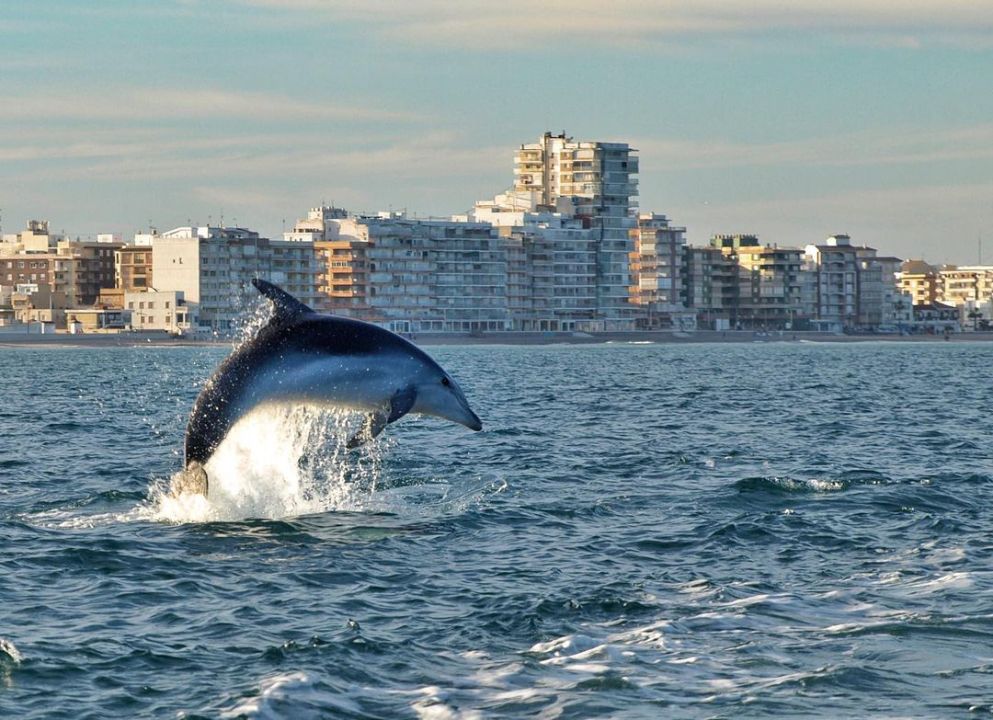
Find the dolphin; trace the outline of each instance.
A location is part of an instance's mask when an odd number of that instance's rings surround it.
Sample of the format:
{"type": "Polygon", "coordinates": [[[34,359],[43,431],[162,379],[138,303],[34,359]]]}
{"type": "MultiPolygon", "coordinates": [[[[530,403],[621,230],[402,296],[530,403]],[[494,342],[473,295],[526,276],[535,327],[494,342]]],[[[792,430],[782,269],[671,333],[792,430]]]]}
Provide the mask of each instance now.
{"type": "Polygon", "coordinates": [[[223,361],[195,400],[185,435],[185,470],[174,484],[174,493],[191,492],[207,495],[208,484],[205,464],[237,421],[256,407],[267,404],[302,404],[353,409],[367,413],[362,429],[346,442],[350,449],[378,436],[386,426],[411,412],[443,418],[477,431],[483,429],[479,417],[474,413],[456,381],[421,349],[398,335],[376,325],[353,319],[317,313],[272,283],[256,278],[252,284],[274,305],[270,322],[223,361]]]}

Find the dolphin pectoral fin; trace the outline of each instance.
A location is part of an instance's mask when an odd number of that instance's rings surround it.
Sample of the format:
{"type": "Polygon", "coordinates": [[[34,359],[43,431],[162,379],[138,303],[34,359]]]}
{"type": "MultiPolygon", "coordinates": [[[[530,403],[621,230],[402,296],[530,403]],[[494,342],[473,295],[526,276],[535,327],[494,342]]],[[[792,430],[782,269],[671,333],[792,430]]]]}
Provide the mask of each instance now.
{"type": "Polygon", "coordinates": [[[171,493],[175,498],[183,494],[198,494],[206,497],[208,490],[208,480],[206,472],[203,466],[198,461],[193,461],[172,481],[171,493]]]}
{"type": "Polygon", "coordinates": [[[389,421],[389,417],[384,411],[369,413],[362,428],[351,437],[346,443],[346,449],[352,449],[361,445],[377,437],[385,428],[389,421]]]}
{"type": "Polygon", "coordinates": [[[417,395],[416,391],[413,387],[409,387],[399,391],[391,398],[390,405],[390,410],[387,422],[392,423],[410,411],[416,402],[417,395]]]}
{"type": "Polygon", "coordinates": [[[347,441],[346,448],[353,449],[377,437],[385,428],[388,424],[395,421],[410,411],[416,400],[416,392],[411,386],[396,393],[391,399],[388,408],[369,414],[362,429],[360,430],[347,441]]]}

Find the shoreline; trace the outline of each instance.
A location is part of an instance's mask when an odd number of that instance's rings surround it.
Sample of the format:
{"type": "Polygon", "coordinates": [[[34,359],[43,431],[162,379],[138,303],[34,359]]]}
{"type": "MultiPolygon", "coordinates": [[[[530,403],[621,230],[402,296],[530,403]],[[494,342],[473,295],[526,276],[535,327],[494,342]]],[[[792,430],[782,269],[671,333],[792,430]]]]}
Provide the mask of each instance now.
{"type": "MultiPolygon", "coordinates": [[[[911,335],[877,334],[851,335],[806,331],[778,331],[763,333],[748,331],[636,331],[631,332],[574,333],[556,332],[535,333],[521,332],[496,332],[479,335],[457,334],[419,334],[407,337],[418,345],[432,346],[447,345],[508,345],[519,346],[621,344],[676,344],[813,343],[892,342],[932,343],[937,342],[993,342],[993,332],[969,332],[950,335],[911,335]]],[[[234,346],[235,340],[216,338],[202,339],[170,337],[162,334],[120,333],[67,334],[0,333],[0,348],[68,348],[234,346]]]]}

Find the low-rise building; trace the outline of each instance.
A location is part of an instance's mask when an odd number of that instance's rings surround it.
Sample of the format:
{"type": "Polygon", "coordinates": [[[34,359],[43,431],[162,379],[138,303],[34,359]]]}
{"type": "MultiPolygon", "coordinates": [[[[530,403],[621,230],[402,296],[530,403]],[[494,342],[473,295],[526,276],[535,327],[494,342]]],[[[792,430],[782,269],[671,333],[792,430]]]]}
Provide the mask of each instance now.
{"type": "Polygon", "coordinates": [[[126,309],[93,308],[73,308],[66,311],[66,326],[70,333],[118,332],[129,327],[131,320],[131,312],[126,309]]]}
{"type": "Polygon", "coordinates": [[[69,304],[64,292],[55,292],[50,284],[38,284],[29,283],[16,285],[11,292],[10,299],[14,323],[20,325],[40,324],[44,326],[49,326],[53,329],[66,327],[66,310],[69,304]]]}
{"type": "Polygon", "coordinates": [[[199,325],[198,309],[195,304],[187,303],[182,291],[149,289],[141,292],[125,292],[124,306],[130,314],[130,328],[136,330],[160,330],[175,334],[184,334],[195,331],[199,325]]]}

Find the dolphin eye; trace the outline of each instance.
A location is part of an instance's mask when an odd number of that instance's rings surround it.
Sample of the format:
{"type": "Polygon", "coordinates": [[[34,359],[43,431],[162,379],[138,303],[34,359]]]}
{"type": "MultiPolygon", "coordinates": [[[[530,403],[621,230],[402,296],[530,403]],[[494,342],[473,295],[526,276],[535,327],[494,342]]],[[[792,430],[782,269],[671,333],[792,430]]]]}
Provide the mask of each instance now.
{"type": "Polygon", "coordinates": [[[441,381],[443,385],[447,387],[451,385],[450,381],[447,377],[443,377],[441,381]]]}

